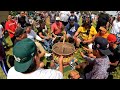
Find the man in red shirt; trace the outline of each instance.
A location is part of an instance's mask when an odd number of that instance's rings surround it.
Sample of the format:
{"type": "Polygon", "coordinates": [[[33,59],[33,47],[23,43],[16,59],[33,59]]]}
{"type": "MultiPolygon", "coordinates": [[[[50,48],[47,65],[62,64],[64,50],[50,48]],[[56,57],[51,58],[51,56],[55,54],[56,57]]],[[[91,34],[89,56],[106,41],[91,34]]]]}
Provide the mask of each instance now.
{"type": "Polygon", "coordinates": [[[60,18],[58,17],[56,17],[56,22],[55,22],[51,25],[51,29],[53,37],[56,38],[58,36],[62,37],[60,38],[63,39],[63,33],[62,32],[64,28],[64,24],[63,26],[62,22],[60,22],[60,18]]]}
{"type": "Polygon", "coordinates": [[[7,30],[12,41],[13,43],[14,41],[15,37],[14,39],[15,30],[17,29],[17,25],[15,21],[13,20],[11,15],[8,15],[8,19],[5,24],[5,30],[7,30]]]}

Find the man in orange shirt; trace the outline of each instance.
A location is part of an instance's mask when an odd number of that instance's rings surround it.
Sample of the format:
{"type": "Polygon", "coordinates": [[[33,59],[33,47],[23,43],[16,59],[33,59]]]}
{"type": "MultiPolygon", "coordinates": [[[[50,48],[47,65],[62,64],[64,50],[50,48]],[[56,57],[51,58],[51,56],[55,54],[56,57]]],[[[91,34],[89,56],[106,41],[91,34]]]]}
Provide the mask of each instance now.
{"type": "Polygon", "coordinates": [[[17,29],[17,25],[15,21],[13,20],[11,15],[8,15],[8,19],[6,23],[5,24],[5,30],[7,30],[12,41],[13,43],[15,39],[14,37],[15,31],[17,29]]]}
{"type": "Polygon", "coordinates": [[[109,34],[106,29],[106,28],[102,26],[99,28],[99,32],[94,36],[93,37],[92,39],[83,41],[83,43],[89,43],[93,42],[96,37],[100,37],[99,36],[107,39],[107,38],[109,34]]]}

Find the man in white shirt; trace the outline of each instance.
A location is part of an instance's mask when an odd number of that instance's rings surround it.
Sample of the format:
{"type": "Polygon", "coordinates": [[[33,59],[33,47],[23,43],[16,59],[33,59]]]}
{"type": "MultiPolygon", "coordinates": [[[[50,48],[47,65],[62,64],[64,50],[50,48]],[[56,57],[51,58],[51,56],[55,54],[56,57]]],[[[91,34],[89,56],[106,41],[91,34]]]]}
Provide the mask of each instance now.
{"type": "Polygon", "coordinates": [[[26,24],[26,28],[25,29],[27,34],[27,38],[29,38],[34,41],[37,47],[40,51],[42,54],[43,52],[43,56],[46,52],[45,49],[43,47],[40,42],[44,42],[44,39],[40,38],[31,28],[31,24],[26,24]],[[37,40],[37,41],[36,42],[36,40],[37,40]],[[39,42],[38,43],[38,41],[39,41],[39,42]]]}
{"type": "Polygon", "coordinates": [[[111,31],[112,34],[116,34],[115,35],[120,33],[120,13],[119,13],[116,20],[113,21],[113,25],[111,31]]]}
{"type": "Polygon", "coordinates": [[[68,22],[68,19],[70,15],[70,11],[60,11],[59,16],[60,16],[60,20],[61,20],[64,26],[66,26],[68,22]]]}
{"type": "Polygon", "coordinates": [[[63,79],[63,63],[62,65],[63,61],[63,56],[60,56],[59,61],[58,59],[59,63],[59,70],[46,69],[40,68],[40,62],[41,64],[40,59],[39,52],[38,52],[35,44],[31,39],[27,38],[25,39],[24,39],[20,41],[16,44],[15,45],[13,48],[13,52],[15,60],[14,65],[14,66],[10,68],[8,72],[7,79],[63,79]]]}

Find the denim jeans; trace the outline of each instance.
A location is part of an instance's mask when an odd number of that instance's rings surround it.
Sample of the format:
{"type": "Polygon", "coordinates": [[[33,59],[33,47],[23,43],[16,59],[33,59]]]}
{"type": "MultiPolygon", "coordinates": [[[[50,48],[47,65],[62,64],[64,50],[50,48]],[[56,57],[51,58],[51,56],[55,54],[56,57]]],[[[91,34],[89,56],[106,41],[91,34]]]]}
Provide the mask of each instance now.
{"type": "Polygon", "coordinates": [[[51,49],[52,43],[52,39],[46,40],[45,38],[44,41],[44,45],[47,51],[50,51],[51,49]]]}

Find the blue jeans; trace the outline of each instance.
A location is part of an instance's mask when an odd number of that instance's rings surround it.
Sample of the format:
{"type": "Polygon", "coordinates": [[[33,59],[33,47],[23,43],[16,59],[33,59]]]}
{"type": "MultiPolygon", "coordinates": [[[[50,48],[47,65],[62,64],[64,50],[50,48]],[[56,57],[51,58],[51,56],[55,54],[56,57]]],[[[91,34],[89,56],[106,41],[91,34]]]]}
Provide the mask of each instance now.
{"type": "Polygon", "coordinates": [[[51,49],[52,43],[52,39],[46,40],[44,38],[44,45],[47,51],[50,51],[51,49]]]}

